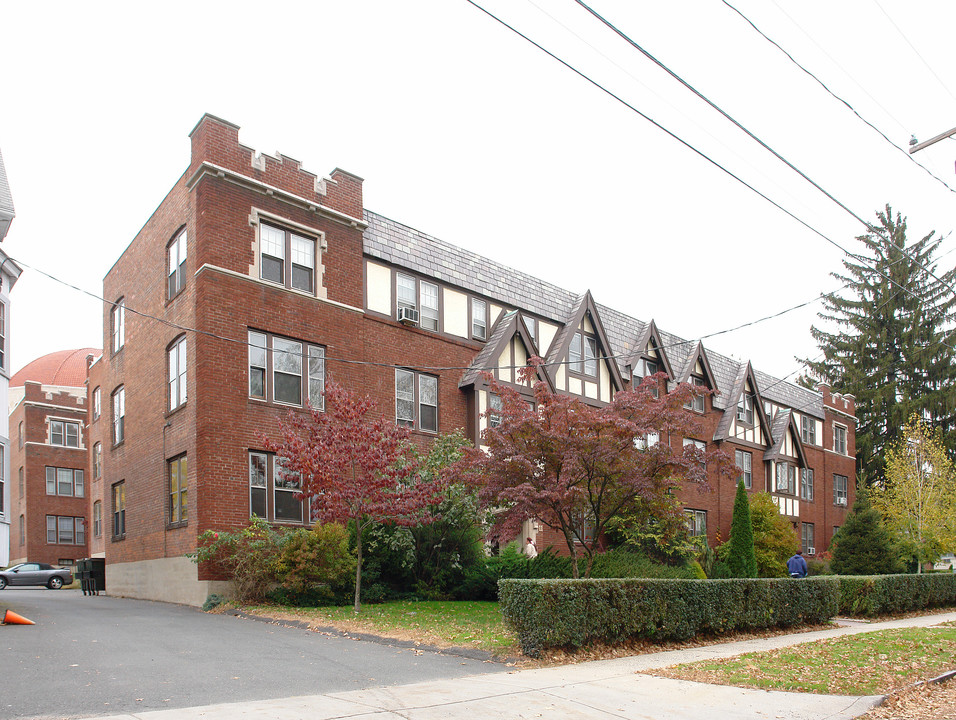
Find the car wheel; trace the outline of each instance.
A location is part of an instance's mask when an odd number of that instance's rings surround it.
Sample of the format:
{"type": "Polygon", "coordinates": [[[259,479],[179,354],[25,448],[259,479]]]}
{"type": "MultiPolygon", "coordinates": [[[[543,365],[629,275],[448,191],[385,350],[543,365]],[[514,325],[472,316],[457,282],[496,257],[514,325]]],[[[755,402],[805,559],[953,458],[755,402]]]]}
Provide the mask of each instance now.
{"type": "Polygon", "coordinates": [[[56,590],[61,588],[63,584],[63,579],[57,576],[55,576],[50,578],[48,582],[48,588],[52,590],[56,590]]]}
{"type": "Polygon", "coordinates": [[[4,589],[7,585],[7,581],[4,577],[0,576],[0,590],[4,589]]]}

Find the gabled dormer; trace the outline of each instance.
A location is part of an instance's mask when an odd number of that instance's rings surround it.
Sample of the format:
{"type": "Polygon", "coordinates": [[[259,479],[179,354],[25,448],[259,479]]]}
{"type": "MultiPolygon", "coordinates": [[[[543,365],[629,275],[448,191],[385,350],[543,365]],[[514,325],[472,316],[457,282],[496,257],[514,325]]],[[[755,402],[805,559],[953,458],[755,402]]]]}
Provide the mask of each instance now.
{"type": "Polygon", "coordinates": [[[746,443],[766,448],[772,443],[772,435],[770,421],[763,409],[763,402],[751,364],[748,362],[740,366],[732,388],[726,400],[726,408],[714,436],[715,441],[729,440],[746,443]]]}
{"type": "MultiPolygon", "coordinates": [[[[715,392],[719,390],[702,342],[698,341],[695,347],[688,356],[686,361],[678,376],[673,378],[674,384],[687,383],[694,386],[707,388],[715,392]]],[[[702,414],[711,404],[705,396],[698,396],[686,407],[702,414]]]]}
{"type": "Polygon", "coordinates": [[[617,362],[612,355],[611,346],[593,298],[589,290],[577,300],[565,323],[552,342],[547,359],[547,369],[557,391],[579,396],[590,404],[605,404],[613,399],[614,394],[625,387],[617,362]]]}
{"type": "Polygon", "coordinates": [[[627,361],[626,365],[630,375],[631,387],[638,387],[646,377],[663,371],[670,380],[674,374],[669,360],[664,350],[664,344],[655,322],[651,320],[638,337],[634,343],[634,353],[627,361]]]}
{"type": "MultiPolygon", "coordinates": [[[[806,496],[805,487],[808,480],[807,473],[808,465],[799,431],[791,409],[786,409],[777,413],[772,424],[773,445],[764,453],[764,459],[768,467],[770,491],[782,514],[794,517],[799,517],[799,499],[806,496]]],[[[809,479],[809,494],[812,499],[812,469],[809,479]]]]}

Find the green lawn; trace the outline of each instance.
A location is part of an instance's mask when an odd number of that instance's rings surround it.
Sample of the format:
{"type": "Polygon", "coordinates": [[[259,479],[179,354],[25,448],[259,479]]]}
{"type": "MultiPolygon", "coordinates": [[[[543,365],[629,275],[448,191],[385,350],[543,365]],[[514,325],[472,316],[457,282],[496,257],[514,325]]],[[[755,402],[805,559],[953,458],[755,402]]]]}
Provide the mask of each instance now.
{"type": "Polygon", "coordinates": [[[250,612],[266,616],[292,618],[309,622],[313,627],[330,626],[346,631],[370,633],[444,647],[453,646],[476,648],[499,654],[520,655],[516,640],[505,627],[497,602],[473,602],[403,601],[363,605],[361,613],[356,616],[351,606],[343,607],[295,608],[269,606],[247,607],[250,612]]]}
{"type": "Polygon", "coordinates": [[[764,653],[750,653],[730,659],[678,665],[659,674],[704,682],[767,689],[833,694],[862,695],[883,694],[921,679],[931,678],[956,667],[956,628],[908,628],[873,632],[814,642],[764,653]]]}

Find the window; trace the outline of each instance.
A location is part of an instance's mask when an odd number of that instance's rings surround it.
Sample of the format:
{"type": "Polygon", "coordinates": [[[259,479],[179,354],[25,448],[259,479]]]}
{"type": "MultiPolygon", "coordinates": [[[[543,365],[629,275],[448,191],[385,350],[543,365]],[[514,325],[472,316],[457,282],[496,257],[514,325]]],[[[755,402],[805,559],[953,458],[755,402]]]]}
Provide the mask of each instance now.
{"type": "Polygon", "coordinates": [[[573,521],[572,531],[575,542],[586,544],[591,543],[594,539],[594,521],[593,516],[590,512],[585,511],[577,513],[573,521]]]}
{"type": "Polygon", "coordinates": [[[168,511],[168,525],[186,524],[187,518],[187,456],[184,454],[167,462],[167,473],[169,498],[168,511]]]}
{"type": "Polygon", "coordinates": [[[102,447],[100,442],[96,442],[93,447],[92,459],[93,469],[93,480],[99,480],[102,476],[102,447]]]}
{"type": "Polygon", "coordinates": [[[187,234],[184,228],[173,240],[169,245],[167,250],[168,258],[168,298],[172,300],[184,287],[186,276],[187,240],[187,234]]]}
{"type": "Polygon", "coordinates": [[[97,420],[101,414],[101,391],[100,387],[96,387],[93,392],[93,421],[97,420]]]}
{"type": "Polygon", "coordinates": [[[432,283],[422,281],[420,284],[420,301],[421,305],[419,326],[424,329],[434,331],[438,331],[439,327],[439,311],[438,286],[432,283]]]}
{"type": "Polygon", "coordinates": [[[84,470],[79,469],[61,468],[46,466],[46,494],[51,496],[84,497],[85,492],[84,485],[84,470]]]}
{"type": "Polygon", "coordinates": [[[25,517],[22,513],[19,517],[19,543],[21,546],[25,544],[25,517]]]}
{"type": "Polygon", "coordinates": [[[417,302],[416,281],[413,277],[402,274],[396,274],[396,289],[397,305],[399,309],[406,308],[414,310],[417,309],[417,302]]]}
{"type": "Polygon", "coordinates": [[[690,534],[695,537],[702,536],[706,536],[706,511],[691,509],[685,509],[685,513],[690,534]]]}
{"type": "Polygon", "coordinates": [[[485,301],[477,299],[472,299],[472,336],[477,339],[484,340],[487,338],[487,305],[485,301]]]}
{"type": "Polygon", "coordinates": [[[4,303],[0,302],[0,368],[5,367],[6,353],[6,345],[5,338],[6,340],[5,319],[5,307],[4,303]]]}
{"type": "Polygon", "coordinates": [[[310,405],[319,410],[324,410],[324,372],[325,348],[249,330],[249,397],[282,404],[302,406],[305,397],[310,405]]]}
{"type": "Polygon", "coordinates": [[[809,554],[815,554],[814,533],[814,524],[810,523],[801,523],[801,543],[803,552],[809,554]]]}
{"type": "Polygon", "coordinates": [[[261,223],[259,228],[260,240],[260,275],[262,279],[311,294],[315,292],[314,277],[316,246],[316,240],[269,224],[261,223]]]}
{"type": "Polygon", "coordinates": [[[538,322],[536,318],[525,316],[523,316],[525,324],[530,336],[536,348],[538,344],[538,322]]]}
{"type": "Polygon", "coordinates": [[[810,416],[804,415],[801,418],[801,435],[803,443],[812,445],[816,445],[816,420],[810,416]]]}
{"type": "Polygon", "coordinates": [[[573,337],[569,349],[569,370],[592,377],[597,377],[597,346],[595,338],[577,332],[573,337]]]}
{"type": "Polygon", "coordinates": [[[796,494],[796,467],[789,463],[779,461],[776,465],[776,481],[775,488],[778,493],[796,494]]]}
{"type": "MultiPolygon", "coordinates": [[[[659,363],[655,361],[644,358],[640,358],[636,363],[634,368],[632,386],[636,387],[640,386],[644,378],[654,375],[661,371],[659,363]]],[[[655,384],[650,390],[651,394],[655,397],[658,397],[659,389],[655,384]]]]}
{"type": "Polygon", "coordinates": [[[96,501],[93,506],[93,525],[94,537],[100,537],[102,533],[102,501],[96,501]]]}
{"type": "Polygon", "coordinates": [[[657,445],[659,442],[659,433],[653,432],[649,432],[635,438],[634,443],[635,447],[641,450],[646,450],[657,445]]]}
{"type": "Polygon", "coordinates": [[[111,488],[112,510],[113,521],[112,530],[112,535],[113,539],[121,539],[125,537],[125,514],[126,510],[125,481],[114,484],[111,488]]]}
{"type": "Polygon", "coordinates": [[[307,511],[308,503],[300,498],[301,483],[297,477],[282,471],[281,462],[274,454],[254,451],[249,452],[250,509],[251,516],[257,516],[271,521],[305,523],[309,515],[307,511]]]}
{"type": "Polygon", "coordinates": [[[801,468],[801,499],[807,501],[812,501],[814,498],[814,471],[810,468],[801,468]]]}
{"type": "MultiPolygon", "coordinates": [[[[706,451],[706,443],[699,440],[688,438],[683,438],[683,445],[685,447],[692,446],[702,454],[706,451]]],[[[702,457],[700,457],[699,462],[702,467],[706,468],[706,463],[702,457]]]]}
{"type": "Polygon", "coordinates": [[[21,500],[24,500],[24,469],[21,465],[18,470],[18,477],[19,493],[21,500]]]}
{"type": "Polygon", "coordinates": [[[834,452],[845,455],[847,454],[847,431],[846,427],[834,424],[833,429],[833,448],[834,452]]]}
{"type": "Polygon", "coordinates": [[[50,443],[54,445],[77,448],[79,447],[79,423],[55,420],[50,420],[50,443]]]}
{"type": "Polygon", "coordinates": [[[503,408],[501,396],[497,394],[489,394],[488,421],[488,426],[493,428],[500,426],[502,419],[501,413],[503,408]]]}
{"type": "Polygon", "coordinates": [[[24,442],[24,424],[21,420],[18,425],[18,446],[22,449],[24,442]]]}
{"type": "Polygon", "coordinates": [[[737,420],[746,424],[753,425],[754,421],[754,396],[743,392],[738,402],[737,413],[737,420]]]}
{"type": "Polygon", "coordinates": [[[187,355],[186,337],[184,334],[172,344],[167,351],[168,361],[168,409],[172,411],[184,405],[187,399],[187,386],[186,377],[187,355]]]}
{"type": "Polygon", "coordinates": [[[125,345],[125,300],[121,298],[114,303],[111,314],[112,349],[114,354],[120,350],[125,345]]]}
{"type": "Polygon", "coordinates": [[[112,398],[113,415],[112,420],[112,434],[113,444],[117,445],[123,442],[125,438],[125,387],[121,386],[114,391],[112,398]]]}
{"type": "MultiPolygon", "coordinates": [[[[693,397],[684,407],[699,413],[705,412],[705,398],[703,394],[700,394],[693,397]]],[[[688,381],[690,385],[696,388],[707,388],[706,381],[701,376],[691,375],[688,381]]]]}
{"type": "Polygon", "coordinates": [[[46,515],[47,529],[47,544],[59,544],[80,545],[85,544],[85,522],[83,517],[74,517],[46,515]]]}
{"type": "Polygon", "coordinates": [[[735,460],[737,467],[741,470],[740,477],[744,480],[744,484],[747,489],[752,488],[752,453],[740,450],[735,450],[735,460]]]}
{"type": "Polygon", "coordinates": [[[396,403],[396,420],[397,424],[432,432],[437,432],[438,393],[436,377],[396,368],[395,375],[396,403]]]}
{"type": "Polygon", "coordinates": [[[839,475],[835,474],[834,477],[833,489],[834,493],[834,505],[846,506],[848,501],[847,490],[847,486],[848,480],[847,476],[839,475]]]}

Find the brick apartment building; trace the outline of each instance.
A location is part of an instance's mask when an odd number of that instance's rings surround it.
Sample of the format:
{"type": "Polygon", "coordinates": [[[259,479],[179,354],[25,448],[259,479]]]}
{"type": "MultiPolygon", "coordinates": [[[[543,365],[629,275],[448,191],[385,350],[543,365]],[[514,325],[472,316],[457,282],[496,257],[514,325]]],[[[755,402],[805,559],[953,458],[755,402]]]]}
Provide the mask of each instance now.
{"type": "MultiPolygon", "coordinates": [[[[439,433],[463,427],[476,442],[487,419],[482,415],[494,401],[480,371],[492,367],[500,381],[513,381],[511,368],[537,353],[549,363],[540,376],[556,390],[599,405],[646,374],[664,370],[670,383],[691,382],[716,390],[689,410],[704,415],[707,436],[671,439],[676,443],[718,443],[735,456],[751,489],[771,491],[781,511],[797,528],[807,549],[822,550],[843,520],[854,493],[854,398],[809,391],[781,381],[598,303],[589,291],[579,296],[365,210],[361,178],[337,168],[325,179],[303,170],[295,159],[257,154],[239,143],[237,126],[206,114],[191,133],[190,165],[104,279],[104,355],[89,368],[89,388],[102,399],[102,413],[89,415],[89,440],[102,470],[91,479],[91,501],[102,506],[102,532],[89,538],[91,554],[106,557],[110,593],[198,604],[221,585],[186,558],[201,531],[240,526],[254,513],[277,523],[307,523],[308,512],[276,471],[275,458],[263,451],[262,435],[276,437],[279,420],[320,399],[328,378],[369,395],[422,443],[439,433]]],[[[703,495],[691,490],[684,499],[694,531],[728,537],[735,487],[728,482],[703,495]]],[[[541,531],[539,548],[550,541],[541,531]]],[[[529,520],[527,533],[540,530],[529,520]]]]}
{"type": "Polygon", "coordinates": [[[101,351],[89,348],[52,353],[32,361],[11,378],[9,422],[14,434],[10,455],[11,470],[15,473],[11,483],[11,515],[12,519],[11,562],[40,562],[67,566],[89,555],[87,540],[90,512],[87,490],[88,485],[87,400],[86,379],[88,359],[97,356],[101,351]]]}

